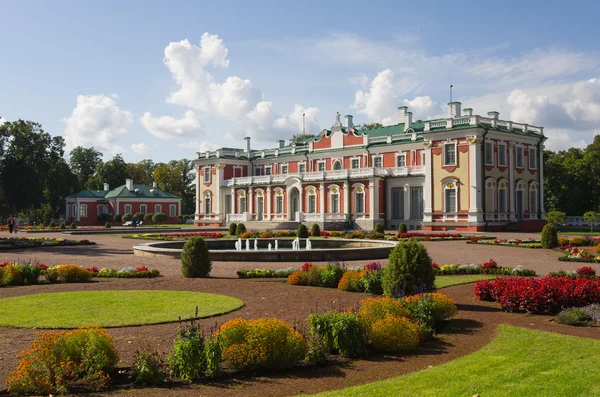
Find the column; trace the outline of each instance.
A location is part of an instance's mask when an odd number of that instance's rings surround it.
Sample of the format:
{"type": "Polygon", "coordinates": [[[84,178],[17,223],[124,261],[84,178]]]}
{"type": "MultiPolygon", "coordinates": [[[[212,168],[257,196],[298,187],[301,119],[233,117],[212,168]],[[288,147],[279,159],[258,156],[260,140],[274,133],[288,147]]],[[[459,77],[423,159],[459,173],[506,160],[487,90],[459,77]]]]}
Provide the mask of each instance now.
{"type": "Polygon", "coordinates": [[[403,206],[403,210],[404,220],[406,221],[410,220],[410,185],[405,183],[404,187],[403,206]]]}
{"type": "MultiPolygon", "coordinates": [[[[201,198],[200,192],[202,184],[201,177],[199,172],[200,168],[199,167],[197,171],[196,196],[196,207],[194,219],[197,220],[201,219],[200,218],[201,204],[200,202],[201,198]]],[[[132,208],[132,213],[133,211],[133,206],[132,208]]]]}
{"type": "Polygon", "coordinates": [[[375,193],[374,195],[375,188],[375,184],[373,180],[369,181],[368,191],[369,203],[369,216],[372,222],[375,218],[376,220],[375,213],[375,193]]]}
{"type": "Polygon", "coordinates": [[[344,202],[343,204],[344,208],[344,212],[349,215],[350,215],[350,206],[349,202],[350,186],[349,181],[344,181],[343,190],[344,188],[344,202]]]}
{"type": "Polygon", "coordinates": [[[325,186],[323,182],[321,182],[319,186],[319,212],[321,216],[321,219],[324,223],[325,221],[325,186]]]}
{"type": "Polygon", "coordinates": [[[432,159],[432,154],[431,150],[432,142],[430,141],[425,141],[424,157],[425,161],[424,168],[425,175],[423,189],[423,198],[424,204],[423,223],[431,223],[433,210],[432,208],[433,204],[432,189],[432,172],[433,168],[432,159]]]}
{"type": "Polygon", "coordinates": [[[510,210],[509,217],[510,221],[516,221],[515,214],[515,198],[514,200],[515,192],[514,194],[515,188],[514,178],[515,160],[514,156],[515,142],[508,142],[509,154],[509,180],[508,193],[507,197],[509,204],[509,212],[510,210]]]}
{"type": "Polygon", "coordinates": [[[271,188],[272,187],[268,186],[266,191],[267,197],[267,220],[270,221],[271,219],[272,199],[272,193],[271,188]]]}
{"type": "Polygon", "coordinates": [[[214,204],[213,202],[214,207],[213,212],[215,213],[218,220],[221,220],[222,218],[220,210],[221,206],[220,207],[221,199],[221,187],[223,179],[223,170],[220,166],[216,166],[216,176],[215,174],[217,184],[216,185],[215,194],[213,198],[214,204]]]}
{"type": "Polygon", "coordinates": [[[539,201],[538,205],[540,213],[540,219],[545,219],[546,215],[544,205],[544,167],[543,156],[544,144],[542,143],[539,148],[539,201]]]}
{"type": "Polygon", "coordinates": [[[249,187],[247,197],[247,209],[246,209],[249,214],[249,218],[246,219],[251,220],[249,221],[253,220],[253,191],[252,187],[249,187]]]}
{"type": "Polygon", "coordinates": [[[483,166],[481,153],[482,147],[482,143],[479,137],[473,137],[473,139],[469,140],[469,184],[468,188],[462,191],[467,190],[469,197],[469,203],[468,222],[483,222],[482,191],[485,187],[481,185],[481,178],[482,172],[481,167],[483,166]]]}
{"type": "Polygon", "coordinates": [[[231,190],[231,200],[232,200],[231,204],[231,208],[232,214],[236,214],[237,213],[236,209],[237,201],[236,192],[234,187],[232,187],[231,190]]]}

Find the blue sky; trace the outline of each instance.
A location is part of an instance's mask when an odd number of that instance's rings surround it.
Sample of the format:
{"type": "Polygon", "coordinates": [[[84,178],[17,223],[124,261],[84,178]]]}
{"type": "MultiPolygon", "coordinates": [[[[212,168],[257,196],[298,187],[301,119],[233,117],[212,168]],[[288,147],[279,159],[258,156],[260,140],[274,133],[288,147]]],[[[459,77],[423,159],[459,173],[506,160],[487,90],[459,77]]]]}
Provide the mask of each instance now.
{"type": "Polygon", "coordinates": [[[314,133],[331,126],[336,111],[354,115],[355,123],[371,122],[396,123],[396,107],[408,105],[415,120],[445,116],[449,83],[454,84],[454,98],[481,115],[498,109],[500,118],[544,126],[550,150],[586,145],[600,132],[600,51],[597,46],[599,1],[417,2],[385,1],[270,2],[32,1],[0,1],[0,116],[7,120],[26,119],[40,122],[48,133],[65,136],[69,146],[94,146],[108,157],[121,152],[128,162],[149,158],[159,161],[195,157],[195,151],[224,146],[243,147],[242,136],[251,135],[253,148],[273,146],[275,139],[287,139],[302,129],[302,113],[306,113],[307,131],[314,133]]]}

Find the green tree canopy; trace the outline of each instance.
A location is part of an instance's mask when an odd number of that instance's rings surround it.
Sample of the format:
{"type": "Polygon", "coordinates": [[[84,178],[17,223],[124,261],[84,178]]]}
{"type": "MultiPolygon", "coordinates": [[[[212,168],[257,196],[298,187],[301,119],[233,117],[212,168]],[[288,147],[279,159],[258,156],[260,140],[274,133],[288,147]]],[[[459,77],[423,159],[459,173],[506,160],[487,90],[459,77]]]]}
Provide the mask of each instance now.
{"type": "Polygon", "coordinates": [[[110,160],[97,166],[95,173],[92,178],[90,178],[86,184],[86,189],[103,190],[103,183],[108,183],[111,189],[121,185],[125,184],[125,180],[131,177],[127,170],[127,163],[125,163],[121,154],[117,154],[110,160]]]}
{"type": "Polygon", "coordinates": [[[97,168],[102,162],[102,153],[93,148],[86,148],[79,146],[70,151],[69,157],[69,164],[72,171],[77,177],[80,188],[83,188],[94,174],[97,168]]]}
{"type": "Polygon", "coordinates": [[[290,144],[300,142],[310,138],[314,138],[316,136],[313,134],[306,133],[302,133],[293,135],[290,140],[290,144]]]}

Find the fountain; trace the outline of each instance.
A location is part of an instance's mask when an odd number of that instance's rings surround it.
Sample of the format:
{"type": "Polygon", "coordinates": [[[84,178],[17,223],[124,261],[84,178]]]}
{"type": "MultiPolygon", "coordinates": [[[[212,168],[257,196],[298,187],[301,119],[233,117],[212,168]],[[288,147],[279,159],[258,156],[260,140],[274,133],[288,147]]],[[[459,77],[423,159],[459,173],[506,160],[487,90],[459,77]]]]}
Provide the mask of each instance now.
{"type": "Polygon", "coordinates": [[[256,238],[254,240],[254,250],[257,251],[258,249],[258,242],[256,238]]]}
{"type": "Polygon", "coordinates": [[[242,249],[242,242],[241,238],[237,238],[239,239],[235,242],[235,249],[239,251],[240,250],[242,249]]]}
{"type": "Polygon", "coordinates": [[[312,244],[311,242],[307,237],[306,242],[306,250],[311,250],[312,248],[312,244]]]}
{"type": "Polygon", "coordinates": [[[278,248],[278,240],[275,240],[274,245],[275,243],[275,249],[277,252],[278,248]]]}
{"type": "Polygon", "coordinates": [[[248,239],[246,239],[246,250],[249,251],[250,249],[250,240],[248,239]]]}
{"type": "Polygon", "coordinates": [[[268,251],[271,251],[272,249],[272,245],[270,242],[268,245],[268,251]]]}

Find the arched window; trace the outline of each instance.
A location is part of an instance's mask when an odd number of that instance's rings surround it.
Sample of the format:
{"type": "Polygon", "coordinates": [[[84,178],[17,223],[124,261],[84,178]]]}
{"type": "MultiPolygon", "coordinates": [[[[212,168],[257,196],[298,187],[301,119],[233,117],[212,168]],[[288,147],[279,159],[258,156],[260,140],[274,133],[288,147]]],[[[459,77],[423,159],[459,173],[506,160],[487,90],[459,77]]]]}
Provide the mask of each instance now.
{"type": "Polygon", "coordinates": [[[529,213],[536,216],[539,210],[538,199],[538,186],[537,182],[532,182],[529,187],[529,213]]]}
{"type": "Polygon", "coordinates": [[[507,185],[508,187],[506,180],[503,179],[498,182],[498,213],[503,214],[507,212],[507,207],[508,209],[507,202],[508,195],[507,192],[507,185]]]}
{"type": "Polygon", "coordinates": [[[332,186],[330,189],[330,213],[340,213],[340,200],[339,187],[337,186],[332,186]]]}
{"type": "Polygon", "coordinates": [[[241,214],[246,212],[246,195],[244,190],[240,190],[239,192],[238,190],[238,213],[241,214]]]}
{"type": "Polygon", "coordinates": [[[457,213],[459,209],[458,191],[459,183],[456,179],[448,178],[443,181],[443,209],[444,213],[457,213]]]}
{"type": "Polygon", "coordinates": [[[310,186],[306,188],[308,205],[307,206],[307,212],[313,214],[317,212],[316,197],[317,199],[316,193],[316,189],[312,186],[310,186]]]}
{"type": "Polygon", "coordinates": [[[364,186],[357,186],[355,190],[355,211],[357,214],[361,214],[365,212],[365,195],[364,186]]]}
{"type": "Polygon", "coordinates": [[[333,170],[340,170],[342,169],[342,165],[340,161],[339,160],[335,160],[333,163],[333,170]]]}
{"type": "Polygon", "coordinates": [[[274,191],[275,198],[275,212],[278,214],[283,214],[284,210],[283,199],[283,192],[281,188],[280,188],[274,191]]]}

